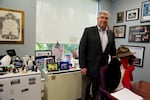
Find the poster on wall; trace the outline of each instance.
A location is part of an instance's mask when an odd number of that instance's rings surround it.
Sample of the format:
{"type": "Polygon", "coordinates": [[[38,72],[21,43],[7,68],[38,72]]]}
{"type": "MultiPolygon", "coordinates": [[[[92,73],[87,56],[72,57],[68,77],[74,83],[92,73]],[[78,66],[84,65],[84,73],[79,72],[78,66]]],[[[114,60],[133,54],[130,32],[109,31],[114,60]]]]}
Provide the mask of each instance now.
{"type": "Polygon", "coordinates": [[[132,42],[145,43],[149,43],[150,33],[150,25],[139,25],[137,26],[133,26],[129,27],[129,39],[128,37],[129,40],[127,41],[132,42]]]}
{"type": "Polygon", "coordinates": [[[138,67],[143,67],[144,58],[145,48],[144,46],[138,46],[126,45],[122,45],[125,46],[128,48],[129,48],[129,49],[133,54],[134,52],[134,56],[137,58],[134,60],[134,65],[138,67]]]}

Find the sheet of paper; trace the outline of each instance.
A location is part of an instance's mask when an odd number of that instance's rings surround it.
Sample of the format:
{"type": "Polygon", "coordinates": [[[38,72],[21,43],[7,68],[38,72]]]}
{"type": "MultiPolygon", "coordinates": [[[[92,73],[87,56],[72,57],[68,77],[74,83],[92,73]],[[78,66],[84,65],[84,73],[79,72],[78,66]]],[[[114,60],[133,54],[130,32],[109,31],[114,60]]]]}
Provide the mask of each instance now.
{"type": "Polygon", "coordinates": [[[110,94],[119,100],[144,100],[143,97],[140,96],[134,93],[128,89],[126,88],[124,88],[116,92],[110,94]]]}

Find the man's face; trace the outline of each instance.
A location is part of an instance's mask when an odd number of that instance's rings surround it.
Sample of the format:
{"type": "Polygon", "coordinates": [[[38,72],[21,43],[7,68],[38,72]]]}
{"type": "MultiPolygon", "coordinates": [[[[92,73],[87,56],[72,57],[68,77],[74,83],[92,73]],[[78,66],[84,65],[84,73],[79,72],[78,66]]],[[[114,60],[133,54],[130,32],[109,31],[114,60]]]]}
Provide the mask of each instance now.
{"type": "Polygon", "coordinates": [[[97,22],[98,26],[104,30],[108,24],[109,16],[106,14],[100,14],[97,19],[97,22]]]}

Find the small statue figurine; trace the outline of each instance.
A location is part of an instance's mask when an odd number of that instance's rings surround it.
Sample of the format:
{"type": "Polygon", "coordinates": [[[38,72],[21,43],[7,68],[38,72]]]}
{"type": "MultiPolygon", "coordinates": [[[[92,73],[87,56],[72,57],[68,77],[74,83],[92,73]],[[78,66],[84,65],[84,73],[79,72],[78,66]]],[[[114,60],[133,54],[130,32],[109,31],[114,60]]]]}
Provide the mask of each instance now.
{"type": "Polygon", "coordinates": [[[30,57],[29,55],[29,59],[27,61],[27,65],[29,69],[32,69],[32,66],[34,66],[34,60],[31,55],[30,57]]]}
{"type": "Polygon", "coordinates": [[[34,60],[33,62],[32,71],[38,72],[37,71],[38,67],[35,62],[34,60]]]}
{"type": "Polygon", "coordinates": [[[28,72],[29,68],[27,65],[23,65],[22,70],[22,72],[28,72]]]}
{"type": "Polygon", "coordinates": [[[11,64],[7,66],[7,70],[8,72],[12,72],[14,67],[14,66],[15,65],[11,64]]]}
{"type": "Polygon", "coordinates": [[[14,64],[16,68],[21,68],[23,65],[23,61],[18,55],[14,61],[14,64]]]}

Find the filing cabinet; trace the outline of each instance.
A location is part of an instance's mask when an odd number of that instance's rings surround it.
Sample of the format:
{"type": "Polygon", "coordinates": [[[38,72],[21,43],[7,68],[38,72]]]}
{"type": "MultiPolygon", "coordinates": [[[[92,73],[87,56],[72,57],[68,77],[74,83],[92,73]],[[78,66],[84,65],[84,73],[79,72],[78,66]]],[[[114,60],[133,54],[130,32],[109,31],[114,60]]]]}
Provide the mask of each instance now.
{"type": "Polygon", "coordinates": [[[14,74],[12,73],[4,75],[0,75],[0,100],[41,100],[41,77],[40,72],[30,72],[26,73],[20,73],[14,74]]]}
{"type": "Polygon", "coordinates": [[[41,73],[43,77],[44,79],[45,77],[45,99],[43,100],[76,100],[80,98],[81,98],[81,74],[80,70],[76,69],[78,70],[69,70],[52,72],[48,72],[43,69],[41,72],[41,73]]]}

